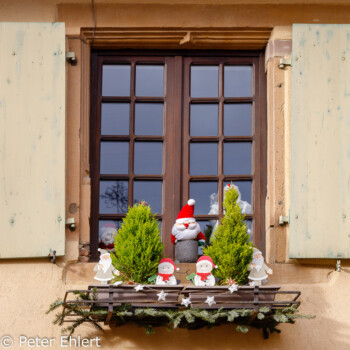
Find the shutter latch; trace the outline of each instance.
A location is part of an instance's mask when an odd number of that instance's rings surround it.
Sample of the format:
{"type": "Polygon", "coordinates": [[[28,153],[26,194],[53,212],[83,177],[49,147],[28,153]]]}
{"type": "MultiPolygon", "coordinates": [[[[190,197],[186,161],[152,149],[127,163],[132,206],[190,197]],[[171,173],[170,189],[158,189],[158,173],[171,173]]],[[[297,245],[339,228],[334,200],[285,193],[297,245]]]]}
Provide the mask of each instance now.
{"type": "Polygon", "coordinates": [[[280,59],[279,67],[280,69],[284,69],[288,66],[291,66],[291,58],[284,58],[280,59]]]}

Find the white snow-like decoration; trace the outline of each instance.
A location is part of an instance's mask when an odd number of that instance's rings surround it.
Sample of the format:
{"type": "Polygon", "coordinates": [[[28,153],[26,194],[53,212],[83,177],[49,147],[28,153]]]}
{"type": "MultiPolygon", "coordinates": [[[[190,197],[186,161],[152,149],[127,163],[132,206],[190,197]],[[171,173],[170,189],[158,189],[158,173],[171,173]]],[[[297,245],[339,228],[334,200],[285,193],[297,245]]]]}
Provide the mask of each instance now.
{"type": "Polygon", "coordinates": [[[144,286],[140,284],[139,284],[133,288],[137,291],[139,291],[144,289],[144,286]]]}

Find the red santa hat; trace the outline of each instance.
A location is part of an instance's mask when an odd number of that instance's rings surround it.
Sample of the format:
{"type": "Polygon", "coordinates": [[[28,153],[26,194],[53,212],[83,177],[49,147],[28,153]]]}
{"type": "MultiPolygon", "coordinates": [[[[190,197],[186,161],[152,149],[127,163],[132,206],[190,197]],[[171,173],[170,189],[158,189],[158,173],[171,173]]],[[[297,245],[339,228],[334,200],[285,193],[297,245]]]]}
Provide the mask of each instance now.
{"type": "Polygon", "coordinates": [[[208,256],[201,256],[198,260],[196,264],[197,266],[200,262],[204,261],[208,261],[207,262],[211,263],[213,268],[218,268],[218,266],[214,264],[212,258],[208,256]]]}
{"type": "Polygon", "coordinates": [[[176,267],[176,266],[172,259],[168,258],[163,258],[159,263],[159,265],[163,263],[170,263],[172,266],[173,264],[174,270],[178,271],[181,269],[177,268],[176,267]]]}
{"type": "Polygon", "coordinates": [[[186,205],[182,208],[177,217],[176,222],[178,224],[180,224],[186,222],[195,222],[194,214],[194,210],[195,200],[193,199],[189,199],[186,205]]]}

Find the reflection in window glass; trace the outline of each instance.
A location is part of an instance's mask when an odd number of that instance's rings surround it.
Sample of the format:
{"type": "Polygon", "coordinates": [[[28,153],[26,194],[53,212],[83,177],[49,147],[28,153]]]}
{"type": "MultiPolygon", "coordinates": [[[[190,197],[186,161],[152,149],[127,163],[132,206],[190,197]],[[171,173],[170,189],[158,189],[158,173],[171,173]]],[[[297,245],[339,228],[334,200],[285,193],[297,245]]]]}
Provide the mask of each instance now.
{"type": "Polygon", "coordinates": [[[134,166],[135,170],[134,169],[135,174],[147,174],[158,175],[162,174],[162,142],[135,142],[135,162],[134,166]]]}
{"type": "Polygon", "coordinates": [[[101,153],[100,174],[128,174],[129,154],[129,142],[119,142],[101,141],[101,153]]]}
{"type": "Polygon", "coordinates": [[[102,88],[102,96],[130,96],[130,87],[131,69],[130,65],[103,65],[102,88]]]}
{"type": "Polygon", "coordinates": [[[136,65],[136,96],[160,97],[164,97],[164,91],[163,87],[164,79],[164,66],[160,65],[136,65]]]}
{"type": "Polygon", "coordinates": [[[226,142],[224,145],[224,171],[225,175],[247,175],[251,174],[252,169],[251,168],[251,158],[252,160],[251,151],[252,146],[250,142],[236,142],[230,143],[226,142]]]}
{"type": "Polygon", "coordinates": [[[204,182],[190,182],[190,198],[194,198],[196,201],[194,215],[218,215],[218,203],[217,199],[218,193],[218,186],[217,182],[211,182],[208,181],[204,182]]]}
{"type": "Polygon", "coordinates": [[[102,103],[101,112],[101,135],[129,135],[129,125],[130,107],[129,103],[102,103]]]}
{"type": "Polygon", "coordinates": [[[224,136],[252,136],[252,109],[251,104],[224,104],[224,136]]]}
{"type": "Polygon", "coordinates": [[[228,186],[233,186],[238,190],[239,198],[238,196],[238,201],[240,205],[242,214],[252,214],[252,185],[252,181],[248,180],[246,181],[238,181],[228,182],[224,182],[224,190],[227,190],[228,186]]]}
{"type": "MultiPolygon", "coordinates": [[[[213,232],[215,225],[217,222],[217,220],[213,220],[211,221],[197,221],[201,228],[201,232],[205,235],[206,239],[206,241],[205,245],[209,244],[210,242],[211,236],[213,232]]],[[[204,247],[200,246],[198,248],[198,255],[203,255],[203,248],[204,247]]]]}
{"type": "Polygon", "coordinates": [[[114,241],[115,237],[118,233],[118,230],[121,226],[122,221],[120,220],[100,220],[99,223],[99,248],[104,249],[110,251],[114,250],[114,241]]]}
{"type": "Polygon", "coordinates": [[[217,175],[218,171],[218,143],[209,143],[198,142],[190,144],[190,175],[217,175]]]}
{"type": "Polygon", "coordinates": [[[150,204],[153,214],[157,213],[160,214],[162,213],[162,181],[134,181],[134,203],[138,203],[144,200],[149,206],[150,204]]]}
{"type": "Polygon", "coordinates": [[[135,103],[135,135],[163,135],[163,103],[135,103]]]}
{"type": "Polygon", "coordinates": [[[224,97],[252,97],[252,66],[224,66],[224,97]]]}
{"type": "Polygon", "coordinates": [[[192,104],[190,114],[190,136],[218,136],[218,104],[192,104]]]}
{"type": "Polygon", "coordinates": [[[100,189],[99,208],[100,214],[122,214],[127,212],[128,208],[128,181],[122,181],[124,180],[116,181],[109,181],[100,181],[100,189]]]}
{"type": "Polygon", "coordinates": [[[253,237],[252,226],[252,220],[245,220],[245,222],[247,226],[247,233],[249,234],[251,242],[253,237]]]}
{"type": "Polygon", "coordinates": [[[219,66],[191,66],[191,97],[218,97],[219,77],[219,66]]]}

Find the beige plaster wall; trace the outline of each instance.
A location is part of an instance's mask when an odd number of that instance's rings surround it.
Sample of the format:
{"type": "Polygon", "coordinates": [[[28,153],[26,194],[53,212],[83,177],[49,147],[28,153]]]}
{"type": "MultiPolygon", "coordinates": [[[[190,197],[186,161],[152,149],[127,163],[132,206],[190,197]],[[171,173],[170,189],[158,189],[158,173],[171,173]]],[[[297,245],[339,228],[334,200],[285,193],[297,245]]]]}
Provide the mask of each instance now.
{"type": "MultiPolygon", "coordinates": [[[[350,303],[347,292],[350,285],[350,263],[344,263],[342,272],[334,273],[335,261],[287,261],[288,226],[278,226],[278,215],[285,215],[288,209],[289,167],[290,77],[290,69],[282,70],[278,68],[279,58],[287,52],[275,49],[266,61],[268,88],[268,193],[266,205],[266,234],[267,258],[275,272],[270,282],[282,283],[285,290],[301,289],[301,313],[317,314],[316,320],[307,321],[301,320],[294,325],[281,325],[283,333],[263,342],[260,331],[253,330],[246,336],[227,326],[197,331],[177,330],[171,333],[164,329],[157,329],[156,335],[146,336],[143,330],[131,325],[112,330],[107,328],[103,335],[85,325],[76,333],[90,337],[101,336],[102,349],[187,349],[237,348],[246,349],[257,347],[263,349],[327,349],[331,346],[336,349],[348,349],[350,345],[350,321],[348,314],[350,303]]],[[[28,260],[0,261],[0,335],[9,334],[17,341],[20,335],[58,338],[54,348],[58,349],[59,328],[51,324],[54,315],[45,316],[44,312],[53,300],[63,297],[66,289],[85,288],[92,280],[92,264],[77,264],[79,241],[89,240],[89,173],[81,163],[86,162],[88,141],[82,133],[82,124],[87,122],[88,106],[84,105],[83,93],[88,87],[87,77],[82,74],[82,68],[88,64],[88,60],[82,61],[82,44],[78,36],[81,26],[92,27],[91,1],[45,1],[1,0],[0,5],[0,21],[66,21],[67,34],[71,35],[67,41],[69,50],[77,52],[78,66],[67,65],[67,182],[66,195],[67,217],[76,217],[77,231],[66,231],[66,256],[53,265],[47,260],[28,260]]],[[[298,22],[348,23],[350,18],[350,6],[331,6],[332,2],[324,0],[325,6],[249,6],[233,5],[239,2],[216,1],[214,5],[188,5],[174,6],[158,0],[158,5],[134,6],[136,0],[114,7],[106,1],[95,1],[96,25],[102,27],[184,27],[211,28],[226,26],[275,27],[270,40],[291,40],[291,23],[298,22]]]]}

